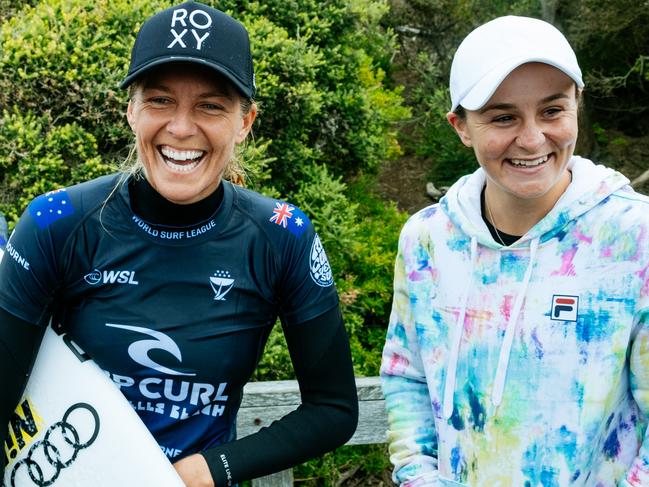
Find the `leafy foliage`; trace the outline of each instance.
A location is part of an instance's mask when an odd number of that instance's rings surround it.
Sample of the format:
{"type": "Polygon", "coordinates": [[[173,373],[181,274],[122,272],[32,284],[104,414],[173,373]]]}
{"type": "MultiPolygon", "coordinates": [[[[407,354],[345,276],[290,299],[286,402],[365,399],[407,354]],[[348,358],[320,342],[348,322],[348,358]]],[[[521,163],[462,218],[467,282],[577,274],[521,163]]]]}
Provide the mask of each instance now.
{"type": "Polygon", "coordinates": [[[0,170],[4,175],[2,185],[3,189],[0,209],[10,223],[14,223],[20,215],[20,209],[25,207],[30,200],[40,194],[63,185],[56,181],[65,181],[69,184],[80,182],[108,172],[109,168],[102,161],[98,154],[96,141],[93,135],[85,131],[79,124],[71,123],[51,127],[52,123],[47,114],[39,116],[29,112],[23,114],[16,106],[11,111],[5,110],[0,125],[0,170]]]}
{"type": "Polygon", "coordinates": [[[559,2],[557,15],[574,47],[584,73],[589,106],[595,119],[605,128],[618,130],[630,136],[641,136],[649,133],[649,60],[649,7],[633,0],[618,0],[614,2],[599,2],[592,0],[580,0],[575,2],[559,2]]]}

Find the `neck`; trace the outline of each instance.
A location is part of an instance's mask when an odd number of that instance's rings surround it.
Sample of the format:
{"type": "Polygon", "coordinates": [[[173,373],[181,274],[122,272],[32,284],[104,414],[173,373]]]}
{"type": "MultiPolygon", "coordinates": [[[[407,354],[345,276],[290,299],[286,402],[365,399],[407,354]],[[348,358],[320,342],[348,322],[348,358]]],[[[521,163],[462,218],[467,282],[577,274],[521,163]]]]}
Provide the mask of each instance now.
{"type": "Polygon", "coordinates": [[[223,198],[223,184],[221,183],[214,192],[205,198],[192,204],[182,205],[171,202],[158,193],[145,178],[141,179],[131,179],[129,183],[129,196],[132,210],[138,216],[150,223],[173,226],[185,226],[200,223],[210,218],[219,208],[223,198]]]}
{"type": "Polygon", "coordinates": [[[497,190],[494,185],[488,179],[485,191],[485,203],[488,209],[487,215],[492,225],[500,231],[512,235],[523,235],[547,215],[552,209],[571,182],[571,173],[566,170],[558,182],[547,193],[535,198],[520,198],[510,193],[497,190]]]}

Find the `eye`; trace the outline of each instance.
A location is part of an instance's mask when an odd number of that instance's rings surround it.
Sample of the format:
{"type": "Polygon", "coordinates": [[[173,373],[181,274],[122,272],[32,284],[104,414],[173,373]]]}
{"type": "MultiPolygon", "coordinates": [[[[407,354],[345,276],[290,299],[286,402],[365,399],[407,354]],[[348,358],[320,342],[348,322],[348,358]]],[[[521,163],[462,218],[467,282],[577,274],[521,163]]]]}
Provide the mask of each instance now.
{"type": "Polygon", "coordinates": [[[515,119],[512,115],[506,114],[502,114],[504,115],[500,115],[493,117],[492,122],[496,123],[497,124],[506,124],[511,122],[515,119]]]}
{"type": "Polygon", "coordinates": [[[553,117],[563,111],[561,107],[554,106],[552,107],[547,108],[544,110],[544,114],[549,117],[553,117]]]}
{"type": "Polygon", "coordinates": [[[216,112],[224,110],[224,107],[220,104],[212,102],[205,102],[200,105],[201,110],[202,109],[208,112],[216,112]]]}
{"type": "Polygon", "coordinates": [[[153,105],[160,106],[168,105],[169,104],[173,101],[169,98],[161,96],[153,96],[145,100],[149,103],[153,105]]]}

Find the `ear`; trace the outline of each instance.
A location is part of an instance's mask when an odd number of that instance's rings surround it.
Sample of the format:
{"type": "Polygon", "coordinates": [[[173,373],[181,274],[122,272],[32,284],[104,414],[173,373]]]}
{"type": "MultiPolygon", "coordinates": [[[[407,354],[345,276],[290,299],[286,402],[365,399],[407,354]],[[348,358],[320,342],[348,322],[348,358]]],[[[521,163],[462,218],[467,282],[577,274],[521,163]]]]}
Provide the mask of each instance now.
{"type": "Polygon", "coordinates": [[[241,128],[237,135],[235,140],[237,144],[242,143],[250,132],[257,115],[257,105],[253,102],[250,107],[248,113],[242,117],[243,123],[241,128]]]}
{"type": "Polygon", "coordinates": [[[133,110],[133,101],[129,100],[126,114],[128,122],[132,130],[135,131],[135,116],[133,110]]]}
{"type": "Polygon", "coordinates": [[[467,129],[466,123],[466,119],[462,118],[456,113],[451,111],[447,113],[446,117],[449,123],[454,129],[458,135],[463,144],[468,147],[472,147],[472,143],[469,131],[467,129]]]}

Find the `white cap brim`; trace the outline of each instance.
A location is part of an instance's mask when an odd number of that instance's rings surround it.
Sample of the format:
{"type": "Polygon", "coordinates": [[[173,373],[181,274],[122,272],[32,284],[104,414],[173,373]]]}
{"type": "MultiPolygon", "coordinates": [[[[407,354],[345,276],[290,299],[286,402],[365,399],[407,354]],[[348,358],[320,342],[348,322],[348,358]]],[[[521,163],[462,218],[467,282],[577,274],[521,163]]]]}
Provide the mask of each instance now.
{"type": "Polygon", "coordinates": [[[553,66],[563,72],[568,76],[573,79],[579,88],[583,88],[584,84],[581,77],[581,73],[575,73],[565,66],[559,65],[552,60],[545,58],[531,58],[527,56],[525,57],[519,57],[510,59],[498,66],[480,80],[451,110],[455,110],[460,105],[468,110],[477,110],[483,107],[493,95],[499,86],[510,73],[520,66],[527,63],[537,62],[547,64],[553,66]]]}

